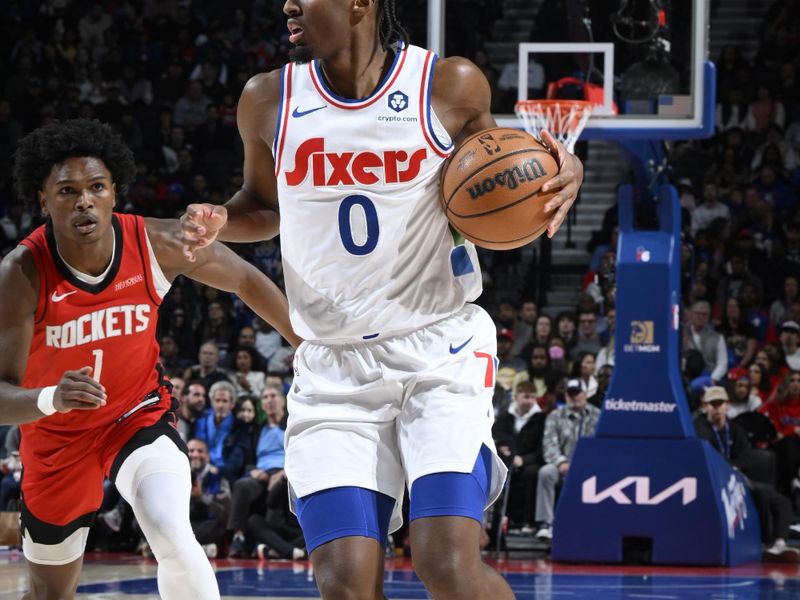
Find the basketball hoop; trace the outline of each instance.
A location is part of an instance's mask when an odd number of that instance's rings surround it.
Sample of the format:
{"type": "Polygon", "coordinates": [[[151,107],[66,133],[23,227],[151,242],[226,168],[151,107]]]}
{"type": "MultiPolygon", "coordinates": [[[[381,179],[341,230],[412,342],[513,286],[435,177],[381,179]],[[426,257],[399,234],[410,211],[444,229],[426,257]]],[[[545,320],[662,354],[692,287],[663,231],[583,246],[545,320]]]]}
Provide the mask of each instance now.
{"type": "Polygon", "coordinates": [[[559,141],[563,144],[569,152],[573,152],[575,144],[590,117],[594,103],[583,100],[559,99],[544,99],[542,100],[523,100],[516,103],[515,112],[526,130],[539,140],[542,129],[546,129],[559,141]]]}

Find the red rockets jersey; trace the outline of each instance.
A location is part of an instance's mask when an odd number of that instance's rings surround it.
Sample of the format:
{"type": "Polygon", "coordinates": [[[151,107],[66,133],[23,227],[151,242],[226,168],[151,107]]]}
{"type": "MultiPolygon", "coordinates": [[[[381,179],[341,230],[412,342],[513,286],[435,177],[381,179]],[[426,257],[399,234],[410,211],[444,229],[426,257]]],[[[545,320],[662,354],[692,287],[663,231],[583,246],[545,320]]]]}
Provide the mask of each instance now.
{"type": "Polygon", "coordinates": [[[155,290],[143,219],[132,215],[116,214],[112,217],[115,246],[113,262],[105,278],[97,284],[89,284],[75,277],[58,254],[51,224],[40,227],[22,242],[34,255],[40,279],[40,289],[33,336],[23,383],[24,387],[33,388],[57,385],[65,371],[89,366],[93,368],[92,376],[106,387],[107,405],[95,411],[75,410],[65,414],[57,413],[22,427],[23,441],[21,452],[26,471],[41,460],[68,464],[82,457],[72,456],[66,443],[89,432],[94,439],[93,445],[103,448],[102,455],[111,457],[139,429],[155,423],[170,405],[169,395],[163,387],[159,395],[146,401],[147,395],[164,385],[158,366],[159,348],[156,339],[157,313],[160,299],[155,290]]]}

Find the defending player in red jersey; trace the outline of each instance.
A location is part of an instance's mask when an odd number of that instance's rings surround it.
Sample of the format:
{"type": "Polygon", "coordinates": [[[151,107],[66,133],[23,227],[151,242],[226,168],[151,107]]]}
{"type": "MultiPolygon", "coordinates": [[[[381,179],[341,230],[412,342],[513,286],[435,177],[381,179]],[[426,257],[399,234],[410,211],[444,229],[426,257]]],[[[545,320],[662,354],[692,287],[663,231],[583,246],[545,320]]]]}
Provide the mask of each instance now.
{"type": "Polygon", "coordinates": [[[159,562],[158,583],[162,598],[220,598],[213,571],[192,532],[189,520],[190,470],[184,446],[172,424],[170,384],[161,374],[155,335],[158,307],[175,277],[182,274],[206,284],[235,293],[295,345],[299,342],[289,323],[286,298],[270,280],[223,245],[215,244],[196,254],[198,261],[189,263],[182,251],[176,222],[113,213],[117,192],[131,182],[136,169],[131,152],[110,128],[96,121],[76,120],[41,127],[21,141],[15,159],[15,184],[21,198],[36,199],[49,222],[33,232],[0,265],[0,422],[21,424],[23,550],[29,564],[31,586],[27,598],[73,597],[76,589],[88,530],[101,503],[103,478],[108,475],[131,506],[159,562]]]}

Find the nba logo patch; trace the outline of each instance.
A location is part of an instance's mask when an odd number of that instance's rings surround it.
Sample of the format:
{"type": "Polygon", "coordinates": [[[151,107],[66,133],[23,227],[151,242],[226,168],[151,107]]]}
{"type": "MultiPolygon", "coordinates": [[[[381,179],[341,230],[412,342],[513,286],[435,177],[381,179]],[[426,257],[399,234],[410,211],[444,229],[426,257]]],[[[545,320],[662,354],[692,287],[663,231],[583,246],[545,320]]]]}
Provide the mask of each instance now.
{"type": "Polygon", "coordinates": [[[389,94],[388,99],[388,107],[397,113],[401,112],[407,108],[409,104],[409,99],[407,95],[401,91],[398,90],[389,94]]]}
{"type": "Polygon", "coordinates": [[[636,248],[636,262],[649,262],[651,257],[650,251],[645,248],[640,246],[636,248]]]}

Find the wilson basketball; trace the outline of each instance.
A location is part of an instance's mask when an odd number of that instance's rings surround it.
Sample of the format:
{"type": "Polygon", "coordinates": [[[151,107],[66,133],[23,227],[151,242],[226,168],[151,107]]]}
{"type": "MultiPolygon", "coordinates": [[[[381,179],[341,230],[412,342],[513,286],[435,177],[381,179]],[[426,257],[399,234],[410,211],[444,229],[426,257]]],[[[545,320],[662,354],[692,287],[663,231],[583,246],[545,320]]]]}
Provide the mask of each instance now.
{"type": "Polygon", "coordinates": [[[518,248],[534,240],[544,232],[553,213],[544,213],[544,205],[557,192],[539,193],[542,185],[556,175],[559,169],[556,159],[542,144],[525,131],[509,128],[493,128],[478,133],[465,140],[445,166],[441,183],[443,205],[449,222],[467,239],[484,248],[499,250],[518,248]]]}

